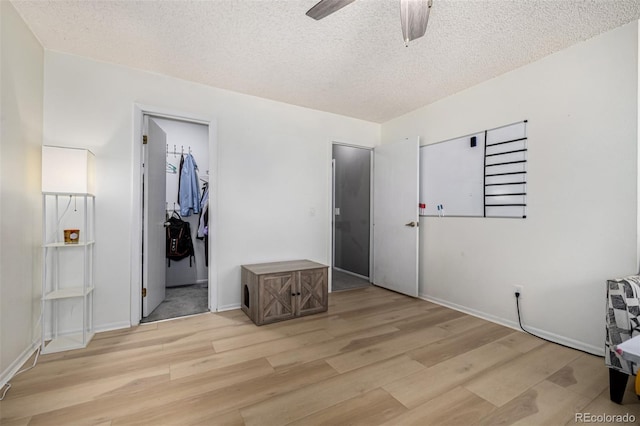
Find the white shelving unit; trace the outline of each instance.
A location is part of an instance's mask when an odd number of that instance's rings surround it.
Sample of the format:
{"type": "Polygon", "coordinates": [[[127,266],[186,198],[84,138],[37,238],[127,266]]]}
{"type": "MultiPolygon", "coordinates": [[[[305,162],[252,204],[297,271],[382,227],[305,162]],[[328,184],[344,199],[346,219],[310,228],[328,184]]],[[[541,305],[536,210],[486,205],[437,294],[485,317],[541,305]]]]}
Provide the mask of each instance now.
{"type": "Polygon", "coordinates": [[[42,353],[51,353],[86,347],[94,335],[93,313],[94,269],[95,196],[91,194],[43,193],[43,201],[42,312],[42,353]],[[63,232],[66,227],[80,230],[78,243],[64,243],[63,232]]]}

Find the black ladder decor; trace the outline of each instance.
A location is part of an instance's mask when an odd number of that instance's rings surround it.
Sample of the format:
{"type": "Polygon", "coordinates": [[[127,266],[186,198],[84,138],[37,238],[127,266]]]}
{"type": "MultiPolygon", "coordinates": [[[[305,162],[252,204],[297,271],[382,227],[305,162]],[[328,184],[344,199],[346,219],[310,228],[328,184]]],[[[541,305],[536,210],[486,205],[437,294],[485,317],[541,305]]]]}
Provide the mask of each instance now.
{"type": "Polygon", "coordinates": [[[526,218],[527,150],[526,120],[506,127],[485,131],[484,162],[484,217],[526,218]],[[514,134],[519,136],[513,138],[514,134]]]}

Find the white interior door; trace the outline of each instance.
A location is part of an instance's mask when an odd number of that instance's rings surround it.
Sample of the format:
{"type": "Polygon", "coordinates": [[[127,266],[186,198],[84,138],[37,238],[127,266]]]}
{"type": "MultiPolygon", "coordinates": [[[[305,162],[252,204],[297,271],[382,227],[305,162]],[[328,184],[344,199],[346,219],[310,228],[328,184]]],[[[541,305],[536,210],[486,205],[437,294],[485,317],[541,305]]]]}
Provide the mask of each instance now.
{"type": "Polygon", "coordinates": [[[374,149],[373,218],[374,225],[373,256],[373,284],[414,297],[418,296],[418,241],[419,155],[419,142],[418,137],[397,142],[382,145],[374,149]]]}
{"type": "Polygon", "coordinates": [[[166,233],[164,225],[166,218],[166,134],[152,119],[148,119],[147,143],[144,150],[144,174],[143,183],[144,193],[143,246],[143,286],[146,290],[146,297],[143,297],[143,317],[147,316],[165,299],[165,268],[166,264],[165,255],[166,233]]]}

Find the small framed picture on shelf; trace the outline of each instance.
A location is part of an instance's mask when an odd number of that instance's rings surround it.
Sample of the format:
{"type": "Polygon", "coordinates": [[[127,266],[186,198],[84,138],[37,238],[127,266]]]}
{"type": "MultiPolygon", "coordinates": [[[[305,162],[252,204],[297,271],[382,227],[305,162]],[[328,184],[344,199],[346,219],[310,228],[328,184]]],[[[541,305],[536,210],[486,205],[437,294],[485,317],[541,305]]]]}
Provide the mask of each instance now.
{"type": "Polygon", "coordinates": [[[79,232],[81,232],[77,229],[65,229],[64,232],[64,243],[67,244],[78,244],[79,240],[79,232]]]}

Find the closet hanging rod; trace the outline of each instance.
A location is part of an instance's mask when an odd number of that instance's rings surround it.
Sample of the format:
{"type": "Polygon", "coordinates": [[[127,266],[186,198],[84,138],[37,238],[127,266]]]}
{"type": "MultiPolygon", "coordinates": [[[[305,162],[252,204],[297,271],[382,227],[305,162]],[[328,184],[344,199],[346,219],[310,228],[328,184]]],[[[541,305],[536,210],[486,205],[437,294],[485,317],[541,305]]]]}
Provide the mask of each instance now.
{"type": "Polygon", "coordinates": [[[173,204],[173,208],[170,208],[169,206],[169,202],[165,202],[166,208],[164,209],[168,212],[174,211],[174,212],[178,210],[179,209],[179,205],[176,205],[178,204],[174,202],[173,204]]]}
{"type": "MultiPolygon", "coordinates": [[[[184,155],[185,153],[184,147],[182,144],[181,148],[181,151],[179,152],[176,145],[173,146],[173,151],[169,151],[169,146],[167,143],[166,150],[166,155],[173,155],[175,156],[180,155],[184,155]]],[[[187,152],[188,154],[192,154],[191,148],[189,145],[187,148],[187,152]]]]}

